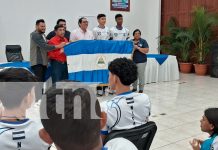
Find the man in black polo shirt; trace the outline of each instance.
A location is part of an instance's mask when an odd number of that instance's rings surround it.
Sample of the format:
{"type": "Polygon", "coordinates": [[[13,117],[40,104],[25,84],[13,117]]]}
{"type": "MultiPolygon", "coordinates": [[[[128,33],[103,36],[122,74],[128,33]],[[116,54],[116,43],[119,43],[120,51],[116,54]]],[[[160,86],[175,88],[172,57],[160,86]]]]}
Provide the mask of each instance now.
{"type": "MultiPolygon", "coordinates": [[[[69,43],[70,35],[71,34],[67,29],[66,24],[66,20],[62,19],[58,19],[57,21],[57,25],[59,25],[64,26],[65,30],[65,35],[64,36],[68,41],[69,43]]],[[[46,38],[49,40],[55,36],[56,34],[54,29],[53,31],[52,31],[48,34],[46,38]]]]}
{"type": "MultiPolygon", "coordinates": [[[[147,61],[147,58],[146,53],[148,53],[149,49],[149,48],[148,44],[146,40],[141,38],[141,31],[138,29],[137,29],[133,32],[134,40],[133,38],[134,46],[133,57],[133,61],[136,63],[137,67],[139,83],[139,93],[143,93],[145,82],[145,69],[147,61]]],[[[133,92],[137,91],[138,80],[136,80],[133,84],[133,92]]]]}

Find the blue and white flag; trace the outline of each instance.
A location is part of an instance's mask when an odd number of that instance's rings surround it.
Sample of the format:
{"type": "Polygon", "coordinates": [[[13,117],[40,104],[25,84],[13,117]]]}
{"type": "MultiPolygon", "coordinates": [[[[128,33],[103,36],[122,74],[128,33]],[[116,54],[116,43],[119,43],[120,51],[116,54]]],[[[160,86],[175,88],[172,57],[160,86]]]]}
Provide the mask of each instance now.
{"type": "Polygon", "coordinates": [[[13,140],[18,140],[25,139],[25,131],[21,131],[17,132],[13,132],[12,134],[13,138],[13,140]]]}
{"type": "Polygon", "coordinates": [[[127,58],[131,58],[131,56],[133,48],[133,43],[130,41],[115,41],[95,40],[80,40],[82,41],[77,41],[65,46],[64,51],[67,56],[69,79],[72,80],[84,82],[108,83],[108,64],[116,58],[126,57],[127,58]]]}

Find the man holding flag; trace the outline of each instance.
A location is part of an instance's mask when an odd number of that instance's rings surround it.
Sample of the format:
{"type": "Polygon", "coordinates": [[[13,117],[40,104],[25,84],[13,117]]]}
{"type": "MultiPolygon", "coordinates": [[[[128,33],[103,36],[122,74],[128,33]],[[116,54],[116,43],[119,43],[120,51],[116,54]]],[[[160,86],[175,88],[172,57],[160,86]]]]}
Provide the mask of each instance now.
{"type": "MultiPolygon", "coordinates": [[[[52,84],[53,83],[57,83],[55,82],[59,81],[63,80],[68,79],[68,71],[66,57],[65,53],[63,48],[59,49],[58,49],[48,52],[48,57],[50,61],[51,67],[52,84]]],[[[51,39],[48,43],[48,44],[52,45],[56,45],[61,43],[63,42],[67,43],[69,41],[64,37],[65,33],[65,29],[63,25],[57,25],[56,24],[55,29],[56,36],[51,39]]]]}

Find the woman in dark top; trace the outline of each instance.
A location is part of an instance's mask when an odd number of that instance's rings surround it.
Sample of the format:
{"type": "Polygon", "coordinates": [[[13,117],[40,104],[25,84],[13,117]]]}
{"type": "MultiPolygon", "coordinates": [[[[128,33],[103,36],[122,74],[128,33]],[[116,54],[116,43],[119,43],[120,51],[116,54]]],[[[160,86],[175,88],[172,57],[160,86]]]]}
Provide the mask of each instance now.
{"type": "Polygon", "coordinates": [[[138,80],[136,80],[133,85],[133,92],[136,92],[137,90],[138,81],[139,79],[139,93],[143,93],[145,82],[145,69],[147,61],[147,58],[146,53],[148,53],[149,49],[149,48],[148,44],[146,40],[141,38],[141,31],[138,29],[137,29],[133,32],[134,40],[133,38],[134,46],[133,57],[133,61],[136,63],[138,72],[138,76],[138,80]]]}

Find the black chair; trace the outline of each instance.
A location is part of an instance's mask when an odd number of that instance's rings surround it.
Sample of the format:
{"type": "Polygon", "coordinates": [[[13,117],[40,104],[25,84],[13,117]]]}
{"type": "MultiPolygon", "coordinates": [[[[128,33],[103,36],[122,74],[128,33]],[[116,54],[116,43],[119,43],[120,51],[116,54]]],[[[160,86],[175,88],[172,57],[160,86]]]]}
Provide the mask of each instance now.
{"type": "Polygon", "coordinates": [[[10,62],[21,62],[23,61],[23,57],[21,51],[21,46],[19,45],[6,45],[6,53],[7,61],[10,62]]]}
{"type": "Polygon", "coordinates": [[[122,137],[127,139],[133,143],[138,149],[139,150],[149,150],[150,147],[154,137],[157,130],[157,127],[155,123],[155,122],[152,122],[152,121],[145,124],[135,128],[126,130],[115,130],[109,133],[109,134],[104,141],[104,145],[105,144],[110,140],[114,138],[122,137]]]}

